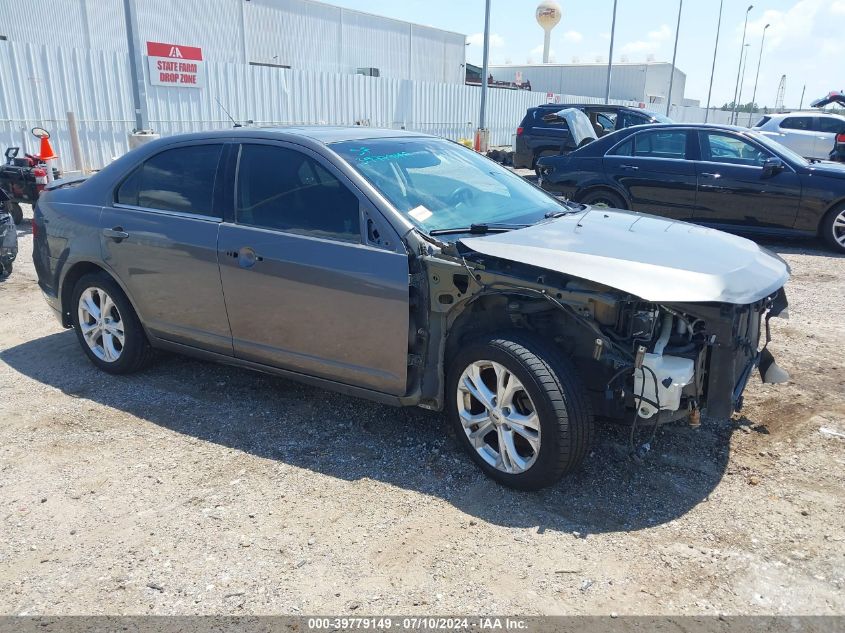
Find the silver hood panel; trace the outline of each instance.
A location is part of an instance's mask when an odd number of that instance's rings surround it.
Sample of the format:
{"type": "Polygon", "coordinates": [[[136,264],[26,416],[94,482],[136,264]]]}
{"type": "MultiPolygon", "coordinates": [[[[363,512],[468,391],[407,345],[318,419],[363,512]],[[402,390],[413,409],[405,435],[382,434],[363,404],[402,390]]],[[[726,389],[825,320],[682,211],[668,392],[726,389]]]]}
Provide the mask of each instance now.
{"type": "Polygon", "coordinates": [[[591,209],[513,231],[459,240],[461,244],[479,253],[570,275],[621,290],[651,302],[721,302],[735,304],[748,304],[768,296],[783,286],[789,278],[789,269],[784,261],[749,240],[719,231],[673,220],[626,211],[603,209],[591,209]]]}

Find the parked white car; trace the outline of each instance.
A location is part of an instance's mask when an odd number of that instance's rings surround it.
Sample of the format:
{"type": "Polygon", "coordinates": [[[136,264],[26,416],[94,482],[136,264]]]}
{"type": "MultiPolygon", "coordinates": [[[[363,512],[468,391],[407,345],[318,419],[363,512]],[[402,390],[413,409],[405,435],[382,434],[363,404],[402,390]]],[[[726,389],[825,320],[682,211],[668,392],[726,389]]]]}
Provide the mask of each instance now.
{"type": "Polygon", "coordinates": [[[845,117],[839,115],[820,112],[791,112],[793,113],[773,114],[764,116],[755,124],[755,129],[806,158],[827,159],[834,146],[836,134],[845,131],[845,117]]]}

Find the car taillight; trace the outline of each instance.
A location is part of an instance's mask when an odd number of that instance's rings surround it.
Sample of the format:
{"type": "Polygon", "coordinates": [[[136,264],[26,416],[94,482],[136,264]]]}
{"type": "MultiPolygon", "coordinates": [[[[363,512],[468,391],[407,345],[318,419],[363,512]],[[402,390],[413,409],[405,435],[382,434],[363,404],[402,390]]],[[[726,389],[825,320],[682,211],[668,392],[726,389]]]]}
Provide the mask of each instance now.
{"type": "Polygon", "coordinates": [[[516,133],[518,135],[522,135],[524,130],[524,128],[522,127],[518,127],[516,133]]]}
{"type": "Polygon", "coordinates": [[[845,132],[843,132],[836,135],[836,143],[845,143],[845,132]]]}
{"type": "Polygon", "coordinates": [[[31,223],[31,232],[34,240],[38,237],[39,231],[38,227],[38,223],[33,219],[31,223]]]}

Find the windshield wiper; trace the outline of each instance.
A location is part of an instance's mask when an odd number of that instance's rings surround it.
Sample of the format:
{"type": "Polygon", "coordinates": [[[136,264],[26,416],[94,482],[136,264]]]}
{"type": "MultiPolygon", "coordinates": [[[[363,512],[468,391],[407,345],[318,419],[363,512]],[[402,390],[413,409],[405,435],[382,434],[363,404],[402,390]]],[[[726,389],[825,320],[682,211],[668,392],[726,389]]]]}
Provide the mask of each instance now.
{"type": "Polygon", "coordinates": [[[459,234],[484,234],[498,232],[504,232],[521,228],[526,228],[527,224],[504,224],[482,223],[472,224],[468,227],[459,227],[443,229],[435,229],[428,232],[432,236],[440,235],[459,234]]]}

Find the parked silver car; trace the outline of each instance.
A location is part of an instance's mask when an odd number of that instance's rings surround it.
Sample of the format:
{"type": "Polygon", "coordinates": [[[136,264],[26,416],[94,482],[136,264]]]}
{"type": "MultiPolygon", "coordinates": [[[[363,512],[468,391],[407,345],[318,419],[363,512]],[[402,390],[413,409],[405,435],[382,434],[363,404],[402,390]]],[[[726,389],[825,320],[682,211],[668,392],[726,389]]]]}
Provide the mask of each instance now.
{"type": "Polygon", "coordinates": [[[834,147],[836,135],[845,131],[845,117],[839,115],[820,112],[793,112],[789,113],[775,114],[763,116],[755,125],[754,129],[787,147],[805,158],[827,160],[834,147]]]}
{"type": "Polygon", "coordinates": [[[275,373],[386,403],[446,410],[460,440],[481,469],[504,484],[529,490],[548,485],[580,464],[587,453],[595,417],[624,420],[635,429],[685,419],[697,424],[701,410],[724,417],[741,407],[743,390],[755,366],[768,382],[785,378],[767,349],[769,317],[785,315],[788,268],[781,259],[743,238],[659,217],[564,203],[484,157],[451,141],[401,131],[319,127],[272,130],[242,129],[165,138],[132,151],[87,180],[56,184],[40,198],[34,216],[34,258],[41,289],[63,326],[73,327],[88,359],[108,373],[129,373],[142,367],[157,348],[275,373]]]}

